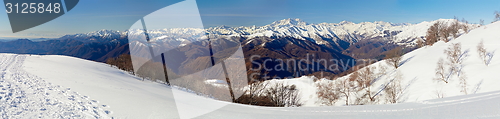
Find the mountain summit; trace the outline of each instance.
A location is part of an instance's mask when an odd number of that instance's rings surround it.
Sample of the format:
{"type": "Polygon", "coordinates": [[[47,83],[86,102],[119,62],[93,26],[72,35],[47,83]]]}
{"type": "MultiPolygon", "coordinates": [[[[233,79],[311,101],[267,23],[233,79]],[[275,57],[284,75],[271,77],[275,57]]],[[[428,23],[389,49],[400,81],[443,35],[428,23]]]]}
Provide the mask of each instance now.
{"type": "Polygon", "coordinates": [[[302,20],[298,18],[287,18],[289,19],[285,19],[277,21],[276,21],[270,24],[270,26],[278,27],[289,26],[301,26],[308,25],[308,23],[307,23],[302,20]]]}

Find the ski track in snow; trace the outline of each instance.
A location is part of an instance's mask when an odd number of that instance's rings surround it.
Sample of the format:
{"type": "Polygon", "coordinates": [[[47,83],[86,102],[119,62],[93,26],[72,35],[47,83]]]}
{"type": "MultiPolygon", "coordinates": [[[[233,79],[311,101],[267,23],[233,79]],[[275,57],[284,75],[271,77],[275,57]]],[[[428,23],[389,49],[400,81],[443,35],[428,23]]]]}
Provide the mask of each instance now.
{"type": "Polygon", "coordinates": [[[81,95],[66,87],[62,87],[58,85],[54,85],[34,75],[28,73],[22,69],[22,66],[26,55],[0,55],[0,105],[1,118],[109,118],[109,112],[111,111],[106,110],[107,105],[98,104],[98,101],[92,100],[87,96],[81,95]]]}

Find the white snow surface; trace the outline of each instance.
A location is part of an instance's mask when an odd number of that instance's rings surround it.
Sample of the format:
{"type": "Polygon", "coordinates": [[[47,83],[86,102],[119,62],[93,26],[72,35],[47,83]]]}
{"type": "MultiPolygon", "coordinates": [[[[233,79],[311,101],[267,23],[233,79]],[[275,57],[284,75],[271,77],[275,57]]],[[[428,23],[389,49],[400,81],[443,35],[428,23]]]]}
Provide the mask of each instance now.
{"type": "MultiPolygon", "coordinates": [[[[437,92],[441,93],[446,97],[465,95],[461,90],[459,78],[455,75],[450,78],[448,83],[444,83],[443,81],[435,80],[437,63],[440,58],[447,62],[447,55],[443,52],[454,43],[461,43],[462,52],[468,52],[463,63],[463,70],[467,83],[467,90],[468,94],[481,93],[496,91],[500,91],[500,80],[495,72],[500,70],[500,60],[494,55],[489,65],[485,65],[478,55],[477,46],[482,39],[487,52],[492,52],[497,51],[500,45],[500,34],[497,33],[500,31],[500,22],[496,22],[488,25],[477,28],[447,43],[440,41],[431,46],[422,47],[404,55],[400,66],[397,70],[392,66],[388,65],[385,60],[380,61],[370,65],[372,67],[376,67],[374,74],[380,74],[372,84],[372,88],[376,91],[381,91],[387,83],[394,79],[396,72],[402,73],[402,86],[405,91],[401,102],[424,102],[424,101],[438,98],[437,92]],[[382,67],[386,69],[385,73],[381,71],[382,67]]],[[[303,77],[292,79],[269,80],[268,82],[283,81],[290,83],[296,84],[300,91],[304,106],[323,106],[317,103],[318,99],[316,93],[316,84],[312,81],[316,77],[303,76],[303,77]]],[[[345,80],[351,75],[347,75],[333,81],[325,79],[321,79],[319,83],[345,80]]],[[[341,99],[335,104],[339,106],[345,105],[345,99],[341,99]]],[[[386,104],[386,102],[382,101],[376,104],[386,104]]],[[[378,96],[384,96],[383,92],[378,96]]]]}
{"type": "Polygon", "coordinates": [[[107,105],[102,105],[97,101],[92,99],[85,95],[82,95],[68,87],[64,87],[43,79],[24,70],[22,66],[25,60],[26,56],[9,54],[2,54],[0,57],[0,68],[1,72],[0,85],[0,116],[5,119],[8,118],[106,118],[110,112],[107,108],[107,105]]]}
{"type": "Polygon", "coordinates": [[[377,87],[388,81],[395,71],[403,73],[403,83],[409,85],[406,92],[407,98],[404,103],[396,104],[364,105],[355,106],[309,107],[317,105],[313,102],[315,98],[315,91],[311,77],[305,77],[281,80],[297,85],[305,102],[306,107],[261,107],[229,103],[199,96],[158,83],[146,81],[104,64],[67,56],[47,55],[42,56],[34,55],[0,54],[0,103],[0,115],[4,118],[196,118],[335,118],[382,118],[386,119],[411,118],[500,118],[500,93],[499,89],[500,82],[494,72],[500,70],[500,63],[495,56],[489,66],[484,65],[478,57],[475,49],[480,40],[484,40],[485,46],[489,51],[495,51],[500,44],[500,21],[489,25],[478,28],[447,43],[439,42],[432,46],[421,48],[404,55],[405,62],[399,69],[391,69],[383,62],[373,64],[373,66],[385,65],[388,69],[387,74],[378,79],[373,86],[377,87]],[[434,80],[436,64],[440,57],[445,58],[443,51],[452,43],[462,43],[462,50],[469,50],[469,56],[464,62],[470,93],[464,96],[459,90],[457,77],[452,78],[448,84],[434,80]],[[435,92],[438,89],[444,92],[445,98],[435,99],[435,92]]]}
{"type": "MultiPolygon", "coordinates": [[[[66,56],[45,55],[45,56],[32,55],[0,54],[2,76],[0,80],[1,92],[0,90],[1,102],[0,107],[2,118],[196,118],[212,118],[216,119],[227,118],[349,118],[407,118],[411,117],[420,118],[499,118],[500,92],[498,91],[438,99],[419,102],[384,105],[315,107],[263,107],[229,103],[199,96],[189,93],[154,82],[142,81],[138,78],[105,64],[66,56]]],[[[280,80],[284,81],[290,81],[303,91],[312,92],[303,90],[307,88],[313,90],[309,84],[313,81],[306,77],[295,80],[280,80]]],[[[301,93],[306,97],[314,94],[301,93]]]]}

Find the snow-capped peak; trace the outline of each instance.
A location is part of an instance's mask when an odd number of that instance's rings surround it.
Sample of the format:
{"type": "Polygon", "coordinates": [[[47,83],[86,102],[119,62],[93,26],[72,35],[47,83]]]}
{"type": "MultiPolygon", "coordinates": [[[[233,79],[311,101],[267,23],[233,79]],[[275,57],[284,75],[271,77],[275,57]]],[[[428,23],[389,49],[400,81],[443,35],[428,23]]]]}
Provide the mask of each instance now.
{"type": "Polygon", "coordinates": [[[280,27],[285,26],[298,26],[296,25],[300,26],[307,25],[309,24],[307,23],[302,20],[298,18],[287,18],[289,19],[285,19],[277,21],[276,21],[270,24],[270,26],[280,27]]]}
{"type": "MultiPolygon", "coordinates": [[[[392,38],[386,38],[391,42],[398,43],[401,45],[415,45],[416,39],[424,37],[427,29],[435,22],[440,21],[447,23],[451,23],[455,19],[443,19],[427,22],[425,21],[417,24],[401,23],[393,23],[381,21],[355,23],[348,21],[344,21],[337,23],[318,23],[320,24],[309,23],[297,18],[289,18],[287,19],[279,20],[263,26],[248,26],[232,27],[224,25],[205,29],[195,28],[181,28],[159,29],[152,29],[148,30],[149,36],[153,39],[157,37],[166,36],[172,37],[172,39],[164,39],[166,40],[170,40],[178,38],[190,39],[190,41],[200,38],[207,34],[217,37],[230,37],[234,36],[251,38],[259,36],[276,37],[293,37],[297,39],[310,40],[318,44],[331,45],[337,44],[341,41],[345,43],[353,44],[361,40],[370,39],[382,36],[382,37],[391,36],[392,38]],[[389,35],[385,33],[392,33],[389,35]]],[[[122,32],[111,30],[103,30],[82,34],[68,35],[71,37],[82,37],[84,38],[89,36],[106,37],[118,37],[127,35],[132,36],[142,34],[143,30],[137,29],[133,29],[122,32]]]]}
{"type": "Polygon", "coordinates": [[[344,21],[346,20],[342,21],[339,23],[337,24],[341,25],[350,24],[354,24],[354,23],[350,21],[344,21]]]}

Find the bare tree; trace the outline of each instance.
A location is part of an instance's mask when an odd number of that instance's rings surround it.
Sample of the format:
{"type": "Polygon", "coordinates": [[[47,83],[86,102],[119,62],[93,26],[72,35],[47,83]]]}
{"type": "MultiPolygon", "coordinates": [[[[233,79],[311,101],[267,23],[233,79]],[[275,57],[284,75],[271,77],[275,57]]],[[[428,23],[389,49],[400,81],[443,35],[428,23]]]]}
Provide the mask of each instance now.
{"type": "Polygon", "coordinates": [[[447,42],[449,41],[448,37],[453,36],[453,38],[457,38],[459,34],[458,33],[459,30],[462,29],[467,33],[469,28],[468,28],[467,24],[460,24],[458,20],[454,20],[451,24],[452,25],[447,26],[444,22],[438,21],[431,26],[429,28],[425,37],[426,41],[425,43],[428,45],[432,45],[436,42],[440,41],[441,40],[445,42],[447,42]]]}
{"type": "Polygon", "coordinates": [[[377,77],[378,75],[379,77],[385,75],[387,71],[387,68],[385,66],[384,67],[382,63],[379,63],[377,67],[378,67],[379,71],[378,69],[377,77]]]}
{"type": "Polygon", "coordinates": [[[269,82],[252,80],[248,85],[248,87],[245,91],[244,95],[242,95],[235,101],[238,103],[251,105],[266,106],[276,106],[275,102],[271,101],[270,97],[267,93],[268,84],[270,84],[269,82]]]}
{"type": "Polygon", "coordinates": [[[435,93],[438,99],[439,98],[444,98],[445,96],[444,92],[441,90],[436,90],[435,93]]]}
{"type": "Polygon", "coordinates": [[[256,104],[258,100],[256,99],[260,98],[260,97],[264,92],[266,88],[269,83],[265,83],[262,81],[255,81],[251,83],[250,84],[248,90],[247,90],[249,98],[249,102],[251,105],[255,105],[255,102],[256,104]]]}
{"type": "Polygon", "coordinates": [[[344,95],[345,99],[346,97],[345,104],[347,105],[351,104],[349,102],[351,95],[351,93],[356,93],[360,87],[358,87],[358,81],[357,81],[360,76],[358,72],[356,71],[351,74],[348,79],[341,81],[338,86],[339,86],[339,92],[344,95]]]}
{"type": "Polygon", "coordinates": [[[356,80],[359,85],[359,87],[365,91],[364,95],[362,95],[358,102],[359,102],[359,104],[369,103],[373,103],[377,101],[375,97],[376,96],[374,91],[371,90],[372,84],[374,80],[376,77],[374,73],[373,72],[375,69],[375,67],[369,66],[366,67],[358,71],[359,75],[358,79],[356,80]],[[365,102],[366,101],[368,102],[365,102]]]}
{"type": "Polygon", "coordinates": [[[438,80],[440,80],[446,82],[444,83],[448,83],[447,78],[446,70],[445,66],[444,61],[441,57],[438,61],[436,71],[436,78],[433,79],[438,80]]]}
{"type": "Polygon", "coordinates": [[[455,73],[456,73],[460,83],[459,85],[461,89],[461,93],[462,92],[465,94],[467,94],[467,78],[464,71],[463,72],[464,65],[462,65],[462,63],[467,56],[468,58],[468,50],[467,50],[464,52],[462,52],[460,43],[453,43],[446,51],[445,49],[445,53],[447,53],[449,62],[450,69],[450,73],[448,77],[455,73]]]}
{"type": "Polygon", "coordinates": [[[386,61],[389,65],[393,66],[397,69],[399,66],[402,59],[403,52],[401,47],[397,47],[393,49],[387,52],[389,53],[386,53],[386,61]]]}
{"type": "Polygon", "coordinates": [[[483,26],[484,24],[484,20],[482,19],[480,19],[480,25],[483,26]]]}
{"type": "Polygon", "coordinates": [[[488,52],[486,48],[484,47],[484,43],[482,39],[481,41],[478,45],[477,47],[477,51],[479,55],[479,56],[485,65],[488,66],[494,54],[494,52],[488,52]]]}
{"type": "Polygon", "coordinates": [[[401,72],[397,71],[394,78],[388,82],[385,86],[384,90],[383,90],[386,96],[386,100],[390,103],[398,103],[401,99],[403,95],[404,91],[403,87],[402,89],[401,81],[403,78],[403,74],[402,76],[401,72]]]}
{"type": "Polygon", "coordinates": [[[266,90],[267,97],[268,95],[273,103],[274,102],[276,106],[280,107],[291,106],[300,106],[302,105],[299,97],[300,97],[298,90],[297,90],[295,85],[286,85],[282,82],[275,82],[273,86],[272,84],[271,87],[266,90]]]}
{"type": "Polygon", "coordinates": [[[115,66],[119,69],[126,71],[131,74],[135,76],[134,71],[132,66],[131,55],[127,54],[122,54],[117,57],[115,58],[110,58],[106,60],[106,63],[110,65],[115,66]]]}
{"type": "Polygon", "coordinates": [[[448,37],[449,38],[451,34],[451,31],[454,29],[449,29],[449,27],[448,27],[443,24],[439,30],[439,36],[441,37],[439,37],[442,41],[447,42],[449,41],[448,37]]]}
{"type": "Polygon", "coordinates": [[[417,42],[417,47],[420,48],[424,46],[425,46],[425,41],[419,38],[418,40],[417,38],[416,44],[417,42]]]}
{"type": "Polygon", "coordinates": [[[458,33],[459,29],[461,29],[461,26],[458,20],[454,20],[448,28],[449,35],[450,33],[452,37],[453,35],[453,38],[457,38],[459,34],[458,33]]]}
{"type": "Polygon", "coordinates": [[[336,101],[340,98],[340,92],[338,92],[336,88],[344,88],[342,87],[337,87],[337,85],[332,81],[324,81],[316,84],[317,90],[316,94],[317,94],[321,104],[327,105],[329,106],[334,105],[336,101]]]}
{"type": "Polygon", "coordinates": [[[452,74],[457,71],[460,67],[459,66],[462,62],[464,57],[463,56],[461,48],[461,43],[452,43],[450,47],[443,52],[446,54],[447,54],[448,64],[450,67],[450,72],[453,72],[450,74],[452,74]]]}
{"type": "Polygon", "coordinates": [[[464,33],[468,33],[470,28],[469,29],[468,20],[467,22],[466,20],[464,25],[462,25],[462,29],[466,32],[464,33]]]}
{"type": "MultiPolygon", "coordinates": [[[[349,105],[349,101],[352,94],[353,93],[356,91],[357,91],[356,83],[355,80],[357,76],[355,76],[351,75],[349,78],[349,79],[342,80],[337,83],[337,88],[338,92],[344,96],[345,98],[345,105],[349,105]]],[[[355,74],[357,75],[357,73],[355,74]]]]}
{"type": "Polygon", "coordinates": [[[443,26],[443,22],[439,21],[438,21],[431,26],[429,28],[427,31],[427,33],[425,37],[426,39],[426,44],[428,45],[432,45],[436,42],[439,41],[440,35],[440,33],[438,33],[442,30],[440,30],[443,26]]]}
{"type": "Polygon", "coordinates": [[[481,40],[479,44],[477,46],[477,51],[479,55],[479,56],[483,61],[485,64],[485,65],[489,65],[487,63],[486,54],[487,52],[484,46],[483,40],[481,40]]]}
{"type": "Polygon", "coordinates": [[[459,85],[461,89],[460,92],[464,93],[466,95],[468,94],[467,89],[468,91],[468,87],[467,78],[464,72],[463,71],[459,71],[459,75],[458,78],[459,76],[459,81],[460,81],[459,85]]]}

